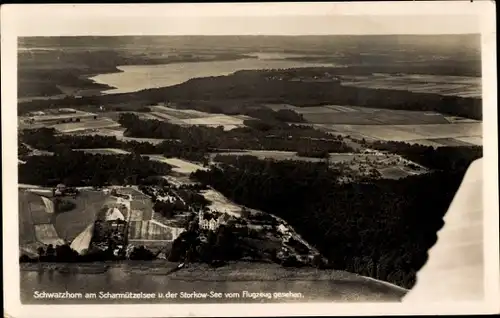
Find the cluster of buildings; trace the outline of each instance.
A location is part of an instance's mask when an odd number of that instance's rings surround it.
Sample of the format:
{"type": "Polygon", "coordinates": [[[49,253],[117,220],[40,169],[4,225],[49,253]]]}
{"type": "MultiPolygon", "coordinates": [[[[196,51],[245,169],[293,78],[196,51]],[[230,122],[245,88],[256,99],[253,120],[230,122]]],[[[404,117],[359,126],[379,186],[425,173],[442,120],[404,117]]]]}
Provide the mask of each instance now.
{"type": "Polygon", "coordinates": [[[95,120],[98,118],[97,114],[74,110],[74,109],[69,108],[67,109],[62,109],[54,110],[48,113],[40,111],[30,113],[27,117],[23,119],[23,122],[27,124],[35,124],[35,123],[48,125],[52,124],[56,124],[72,122],[79,122],[83,120],[95,120]]]}
{"type": "Polygon", "coordinates": [[[53,195],[54,197],[61,196],[67,196],[65,195],[71,196],[75,196],[78,194],[78,190],[76,188],[68,187],[63,184],[59,184],[54,188],[53,189],[53,195]]]}
{"type": "Polygon", "coordinates": [[[327,72],[320,74],[313,75],[311,74],[301,74],[301,75],[293,73],[286,73],[278,75],[271,75],[266,77],[266,80],[290,81],[299,82],[325,82],[340,81],[340,78],[331,74],[327,72]]]}
{"type": "Polygon", "coordinates": [[[110,249],[112,250],[115,256],[125,255],[127,244],[127,222],[120,208],[127,209],[130,211],[130,200],[118,197],[115,205],[105,208],[104,214],[102,217],[86,227],[84,231],[79,234],[71,243],[71,248],[81,254],[85,254],[90,250],[97,250],[104,251],[110,249]]]}
{"type": "Polygon", "coordinates": [[[211,212],[207,212],[200,210],[198,213],[198,224],[200,229],[215,231],[223,224],[227,224],[227,222],[231,220],[232,217],[227,214],[223,213],[221,213],[218,217],[215,213],[211,212]]]}
{"type": "Polygon", "coordinates": [[[143,186],[140,191],[144,192],[147,196],[155,197],[157,201],[163,202],[174,203],[178,200],[178,198],[175,194],[170,191],[160,187],[152,186],[143,186]]]}

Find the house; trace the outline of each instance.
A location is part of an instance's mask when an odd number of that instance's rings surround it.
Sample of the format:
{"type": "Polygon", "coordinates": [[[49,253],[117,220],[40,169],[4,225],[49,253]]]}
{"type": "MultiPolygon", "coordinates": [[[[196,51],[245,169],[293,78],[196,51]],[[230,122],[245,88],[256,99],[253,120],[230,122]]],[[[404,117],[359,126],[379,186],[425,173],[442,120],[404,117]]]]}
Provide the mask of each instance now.
{"type": "Polygon", "coordinates": [[[209,229],[209,230],[214,231],[219,227],[219,222],[216,220],[212,218],[212,220],[211,218],[208,225],[209,229]]]}
{"type": "Polygon", "coordinates": [[[214,231],[220,226],[221,222],[220,216],[219,218],[217,218],[212,215],[207,216],[204,211],[200,210],[198,213],[198,217],[199,227],[202,229],[214,231]]]}
{"type": "Polygon", "coordinates": [[[280,224],[277,228],[280,233],[283,234],[287,232],[289,230],[282,224],[280,224]]]}
{"type": "Polygon", "coordinates": [[[63,184],[59,184],[55,187],[54,191],[54,195],[64,195],[65,189],[66,191],[66,186],[63,184]]]}

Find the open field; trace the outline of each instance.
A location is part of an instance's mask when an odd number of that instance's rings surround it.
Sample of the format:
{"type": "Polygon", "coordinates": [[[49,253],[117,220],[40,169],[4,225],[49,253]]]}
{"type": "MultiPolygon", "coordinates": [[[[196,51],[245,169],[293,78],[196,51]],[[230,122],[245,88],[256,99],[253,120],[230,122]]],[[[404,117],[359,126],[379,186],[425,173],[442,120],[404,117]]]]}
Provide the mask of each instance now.
{"type": "Polygon", "coordinates": [[[223,213],[226,213],[236,217],[240,217],[241,213],[241,207],[228,199],[223,195],[217,191],[212,189],[206,190],[200,192],[205,198],[212,203],[207,207],[211,210],[223,213]]]}
{"type": "Polygon", "coordinates": [[[472,144],[477,145],[482,145],[482,137],[478,136],[473,136],[469,137],[459,137],[454,139],[463,142],[472,144]]]}
{"type": "Polygon", "coordinates": [[[137,116],[142,119],[157,119],[148,112],[132,111],[124,111],[116,110],[118,111],[110,110],[104,110],[106,111],[99,112],[99,116],[111,119],[115,121],[118,121],[121,115],[124,114],[133,114],[137,116]]]}
{"type": "Polygon", "coordinates": [[[387,179],[397,179],[406,177],[415,173],[404,167],[398,166],[390,166],[392,167],[388,167],[380,169],[379,170],[383,177],[387,179]]]}
{"type": "Polygon", "coordinates": [[[234,116],[210,113],[203,112],[195,110],[183,109],[177,109],[164,106],[152,106],[151,109],[153,110],[150,114],[158,119],[168,121],[174,124],[183,125],[199,125],[215,127],[219,126],[223,126],[225,130],[228,130],[243,126],[243,121],[252,118],[242,115],[234,115],[234,116]]]}
{"type": "MultiPolygon", "coordinates": [[[[75,208],[69,211],[56,214],[47,213],[40,195],[26,191],[19,191],[19,229],[21,245],[32,245],[37,242],[45,244],[64,244],[63,240],[72,241],[83,231],[98,218],[104,207],[120,206],[120,198],[108,195],[101,191],[81,190],[76,199],[64,198],[64,200],[69,200],[76,204],[75,208]]],[[[118,193],[132,195],[130,206],[131,235],[138,233],[134,238],[145,240],[171,240],[176,231],[155,221],[152,221],[152,203],[149,197],[134,188],[117,187],[118,193]]],[[[119,208],[123,215],[128,219],[129,215],[125,208],[119,208]]]]}
{"type": "Polygon", "coordinates": [[[155,145],[159,144],[165,140],[163,139],[147,138],[143,138],[129,137],[123,136],[126,129],[118,126],[115,127],[103,128],[86,129],[75,131],[69,132],[66,134],[75,135],[88,135],[92,136],[94,135],[115,137],[119,140],[127,142],[128,141],[143,142],[147,142],[155,145]]]}
{"type": "Polygon", "coordinates": [[[144,214],[142,210],[132,209],[131,208],[130,214],[129,221],[134,222],[142,221],[143,219],[143,214],[144,214]]]}
{"type": "Polygon", "coordinates": [[[454,124],[455,123],[475,123],[480,122],[477,120],[468,118],[453,116],[445,116],[446,120],[450,123],[454,124]]]}
{"type": "Polygon", "coordinates": [[[372,108],[353,106],[347,106],[331,105],[308,107],[300,107],[284,104],[266,104],[265,106],[275,111],[283,109],[292,110],[303,115],[308,122],[314,124],[341,124],[374,125],[419,124],[445,124],[449,123],[445,116],[435,112],[429,111],[417,111],[397,110],[377,108],[372,108]]]}
{"type": "Polygon", "coordinates": [[[74,209],[70,211],[58,214],[55,220],[54,226],[57,232],[63,238],[69,241],[71,241],[83,231],[90,224],[95,221],[98,213],[105,203],[108,198],[106,195],[98,191],[80,191],[79,195],[75,200],[71,200],[77,205],[74,209]]]}
{"type": "Polygon", "coordinates": [[[147,221],[131,221],[129,225],[129,239],[132,240],[162,241],[173,241],[178,235],[179,229],[173,228],[167,225],[165,225],[153,220],[147,221]]]}
{"type": "Polygon", "coordinates": [[[36,224],[34,225],[35,229],[35,234],[37,241],[47,245],[52,244],[53,246],[60,245],[64,244],[66,242],[59,237],[57,232],[53,224],[36,224]]]}
{"type": "Polygon", "coordinates": [[[407,143],[426,145],[437,147],[447,146],[452,147],[462,146],[481,145],[481,137],[464,137],[462,141],[460,138],[433,138],[414,140],[408,140],[407,143]],[[470,139],[471,142],[466,142],[470,138],[478,138],[479,140],[470,139]]]}
{"type": "Polygon", "coordinates": [[[362,76],[341,76],[342,80],[342,85],[349,86],[362,87],[376,89],[386,89],[405,90],[418,93],[434,93],[444,95],[480,98],[482,93],[481,82],[481,78],[477,77],[455,76],[446,76],[410,74],[400,74],[396,75],[390,74],[373,74],[362,76]]]}
{"type": "Polygon", "coordinates": [[[94,120],[89,120],[78,122],[73,122],[67,123],[57,124],[50,126],[61,132],[65,133],[83,130],[90,129],[118,127],[120,126],[120,124],[110,119],[106,118],[101,118],[94,120]]]}
{"type": "Polygon", "coordinates": [[[227,115],[218,115],[216,116],[205,117],[201,118],[187,119],[181,121],[181,124],[192,125],[201,125],[205,126],[214,127],[223,126],[225,130],[229,130],[244,126],[244,120],[252,119],[251,117],[243,115],[235,115],[231,116],[227,115]]]}
{"type": "Polygon", "coordinates": [[[33,201],[38,199],[35,195],[25,191],[18,191],[19,217],[19,240],[20,245],[35,243],[36,241],[34,226],[34,222],[32,216],[34,214],[40,214],[44,211],[41,206],[41,201],[38,205],[41,207],[38,212],[33,213],[30,205],[33,201]]]}
{"type": "Polygon", "coordinates": [[[53,220],[54,216],[53,211],[53,202],[51,205],[52,209],[48,210],[46,205],[42,199],[43,198],[50,201],[50,199],[44,197],[37,194],[26,191],[19,191],[20,207],[19,205],[20,212],[20,216],[23,220],[21,223],[27,222],[31,224],[42,224],[49,223],[53,220]]]}
{"type": "Polygon", "coordinates": [[[197,170],[203,169],[207,169],[206,168],[200,165],[182,159],[176,158],[167,158],[161,155],[156,155],[152,154],[154,155],[145,155],[143,156],[147,156],[151,159],[149,160],[154,160],[166,163],[175,167],[171,170],[173,171],[182,174],[187,174],[187,175],[197,170]]]}
{"type": "Polygon", "coordinates": [[[111,155],[124,154],[130,154],[130,152],[121,149],[113,148],[97,148],[93,149],[73,149],[73,151],[82,151],[86,153],[93,154],[111,155]]]}
{"type": "Polygon", "coordinates": [[[59,112],[52,111],[48,110],[31,116],[25,116],[19,117],[22,119],[27,117],[37,122],[53,121],[57,120],[83,118],[89,118],[97,115],[94,113],[86,112],[69,108],[65,109],[59,109],[59,112]]]}
{"type": "Polygon", "coordinates": [[[152,113],[157,113],[172,117],[172,118],[179,119],[188,119],[214,116],[217,114],[213,114],[195,110],[185,109],[178,109],[165,106],[151,106],[150,109],[154,112],[152,113]]]}
{"type": "Polygon", "coordinates": [[[333,133],[339,133],[352,136],[358,138],[364,138],[368,140],[412,141],[413,140],[434,139],[438,138],[442,139],[450,138],[477,137],[481,138],[482,134],[482,122],[475,123],[438,124],[418,125],[319,125],[316,127],[331,131],[333,133]]]}
{"type": "Polygon", "coordinates": [[[70,200],[77,205],[73,210],[56,214],[47,213],[44,205],[40,196],[34,193],[20,190],[19,193],[19,218],[20,226],[19,233],[21,245],[32,243],[37,241],[47,244],[53,244],[57,238],[70,241],[74,239],[79,234],[90,224],[94,221],[99,209],[103,206],[106,197],[102,192],[82,190],[79,196],[75,199],[64,198],[64,200],[70,200]],[[45,243],[50,241],[53,243],[45,243]]]}

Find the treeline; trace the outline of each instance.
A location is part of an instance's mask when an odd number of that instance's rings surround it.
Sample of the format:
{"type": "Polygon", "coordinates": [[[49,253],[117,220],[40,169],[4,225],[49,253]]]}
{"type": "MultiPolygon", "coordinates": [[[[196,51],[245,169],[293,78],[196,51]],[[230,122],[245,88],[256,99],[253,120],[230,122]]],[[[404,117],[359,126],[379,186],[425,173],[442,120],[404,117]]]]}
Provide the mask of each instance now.
{"type": "Polygon", "coordinates": [[[408,288],[413,287],[416,273],[426,261],[428,249],[436,242],[436,232],[443,224],[442,219],[465,173],[462,169],[441,171],[394,180],[383,179],[343,184],[336,183],[339,171],[328,169],[325,165],[295,161],[276,162],[260,160],[252,157],[227,157],[219,167],[213,167],[208,171],[196,171],[192,176],[201,182],[211,186],[239,204],[272,213],[285,219],[308,241],[317,247],[336,269],[345,270],[387,281],[408,288]]]}
{"type": "MultiPolygon", "coordinates": [[[[406,110],[432,111],[470,118],[482,119],[482,104],[481,99],[452,96],[445,96],[429,93],[416,93],[408,91],[387,89],[377,89],[342,86],[340,81],[324,82],[269,80],[267,71],[240,71],[229,76],[213,78],[197,78],[178,85],[166,88],[164,92],[169,100],[173,101],[190,99],[209,100],[249,100],[255,102],[292,104],[298,106],[312,106],[326,104],[332,104],[406,110]]],[[[331,68],[325,68],[326,72],[331,68]]],[[[151,92],[152,96],[157,92],[151,92]]]]}
{"type": "Polygon", "coordinates": [[[296,154],[300,157],[305,157],[316,158],[325,159],[329,158],[330,155],[328,151],[320,149],[321,150],[307,149],[304,149],[296,152],[296,154]]]}
{"type": "Polygon", "coordinates": [[[134,137],[158,138],[173,137],[180,138],[165,140],[156,145],[147,142],[127,141],[118,140],[115,136],[82,136],[58,135],[54,128],[43,128],[31,130],[23,130],[18,139],[36,149],[59,153],[69,154],[74,149],[116,148],[126,150],[136,155],[158,154],[167,157],[176,157],[204,164],[209,164],[210,153],[233,149],[293,151],[298,152],[300,156],[325,157],[329,153],[340,153],[353,152],[354,150],[343,142],[341,137],[327,134],[309,127],[289,125],[284,129],[274,127],[267,130],[259,130],[250,127],[240,128],[229,131],[217,128],[197,126],[184,127],[161,121],[151,120],[140,120],[136,115],[124,114],[120,119],[121,124],[131,130],[134,137]]]}
{"type": "Polygon", "coordinates": [[[117,256],[115,255],[113,249],[109,248],[103,251],[95,250],[90,253],[81,255],[76,251],[71,248],[69,244],[55,245],[50,244],[45,247],[39,247],[37,250],[37,256],[31,257],[25,254],[21,254],[18,262],[23,263],[51,262],[60,263],[74,263],[99,262],[125,259],[136,260],[151,260],[156,258],[156,255],[143,246],[134,247],[128,256],[129,257],[117,256]]]}
{"type": "MultiPolygon", "coordinates": [[[[369,64],[359,65],[351,65],[340,68],[331,68],[330,75],[371,75],[374,73],[397,74],[423,74],[447,76],[462,76],[481,77],[481,60],[480,56],[471,60],[458,62],[456,58],[445,61],[434,62],[427,60],[420,62],[413,61],[401,62],[397,64],[394,63],[395,58],[392,56],[386,56],[386,59],[380,59],[381,55],[377,57],[378,61],[369,64]]],[[[287,57],[285,60],[306,62],[347,64],[352,63],[353,59],[359,58],[359,53],[343,58],[328,56],[309,56],[287,57]]],[[[409,59],[406,55],[403,59],[409,59]]],[[[310,68],[314,70],[319,68],[310,68]]],[[[312,71],[311,74],[318,75],[313,73],[312,71]]]]}
{"type": "Polygon", "coordinates": [[[26,158],[31,152],[31,151],[26,145],[22,143],[18,143],[18,157],[21,159],[26,158]]]}
{"type": "Polygon", "coordinates": [[[472,161],[482,157],[483,155],[483,146],[460,146],[448,147],[450,146],[434,148],[434,147],[395,141],[376,141],[369,144],[369,147],[378,150],[397,154],[407,159],[430,169],[445,170],[463,170],[467,168],[472,161]]]}
{"type": "Polygon", "coordinates": [[[51,128],[39,128],[41,129],[26,130],[22,131],[19,139],[30,145],[36,149],[57,152],[69,151],[73,149],[117,148],[125,150],[135,154],[154,154],[163,155],[166,157],[176,157],[192,161],[203,163],[208,163],[208,148],[195,148],[189,145],[182,143],[177,140],[163,140],[158,146],[148,142],[126,141],[119,140],[115,136],[87,135],[72,135],[57,135],[55,129],[51,128]]]}
{"type": "Polygon", "coordinates": [[[285,122],[301,123],[306,122],[302,114],[298,114],[298,113],[292,110],[287,109],[283,109],[276,111],[270,109],[264,108],[257,108],[259,109],[245,110],[243,114],[257,119],[269,122],[282,122],[287,123],[285,122]]]}
{"type": "Polygon", "coordinates": [[[76,151],[64,151],[66,152],[56,153],[52,156],[31,156],[26,159],[26,163],[19,166],[18,174],[20,183],[35,184],[47,186],[53,186],[62,182],[68,186],[101,186],[109,184],[118,184],[122,185],[131,184],[137,184],[139,180],[144,179],[152,175],[167,175],[171,170],[171,166],[164,163],[149,160],[143,157],[135,155],[94,155],[76,151]]]}
{"type": "MultiPolygon", "coordinates": [[[[338,80],[325,82],[309,81],[302,81],[272,80],[268,78],[269,71],[263,70],[252,70],[250,71],[240,71],[228,76],[198,78],[190,80],[181,84],[163,88],[145,90],[132,93],[95,96],[73,99],[70,103],[57,101],[36,101],[21,103],[18,108],[34,110],[55,107],[66,107],[70,105],[74,107],[89,105],[104,105],[134,103],[162,103],[166,100],[178,103],[184,103],[188,101],[196,109],[206,102],[215,102],[252,104],[259,103],[282,103],[305,107],[327,104],[347,105],[380,108],[406,110],[431,111],[481,120],[482,116],[482,99],[453,96],[446,96],[430,93],[418,93],[401,90],[364,88],[343,86],[338,80]]],[[[338,69],[325,67],[324,72],[333,72],[338,69]]],[[[291,70],[281,70],[286,73],[291,70]]],[[[299,75],[301,69],[296,70],[299,75]]]]}
{"type": "Polygon", "coordinates": [[[179,262],[201,262],[210,264],[216,266],[221,266],[228,261],[240,259],[244,254],[244,249],[240,237],[237,236],[233,227],[221,225],[215,232],[208,231],[205,242],[199,239],[199,230],[197,222],[190,222],[188,230],[184,232],[174,241],[168,257],[168,261],[179,262]]]}
{"type": "Polygon", "coordinates": [[[177,139],[183,144],[188,145],[194,149],[242,149],[265,150],[297,151],[305,148],[324,149],[330,152],[353,152],[340,138],[307,126],[285,124],[276,126],[264,123],[251,125],[251,127],[241,127],[226,131],[222,127],[190,126],[186,127],[158,120],[141,120],[137,115],[125,113],[120,116],[119,123],[126,128],[125,135],[131,137],[173,139],[177,139]]]}

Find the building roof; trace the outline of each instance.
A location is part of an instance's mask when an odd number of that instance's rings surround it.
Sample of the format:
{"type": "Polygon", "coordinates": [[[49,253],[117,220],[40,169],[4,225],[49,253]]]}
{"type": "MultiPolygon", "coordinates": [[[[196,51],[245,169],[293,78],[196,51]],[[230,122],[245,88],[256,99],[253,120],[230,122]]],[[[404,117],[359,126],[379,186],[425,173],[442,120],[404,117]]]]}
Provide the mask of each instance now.
{"type": "Polygon", "coordinates": [[[105,220],[108,221],[119,220],[123,220],[125,219],[122,213],[115,207],[114,208],[110,208],[106,213],[105,220]]]}

